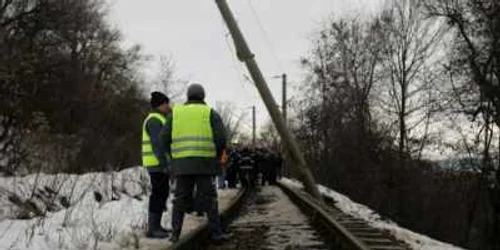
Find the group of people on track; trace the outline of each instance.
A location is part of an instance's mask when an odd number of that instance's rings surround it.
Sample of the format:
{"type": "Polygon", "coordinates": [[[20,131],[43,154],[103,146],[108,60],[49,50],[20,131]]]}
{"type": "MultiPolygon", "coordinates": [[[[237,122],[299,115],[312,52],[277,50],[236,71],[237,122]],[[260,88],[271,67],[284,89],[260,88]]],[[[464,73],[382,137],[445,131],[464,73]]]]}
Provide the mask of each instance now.
{"type": "Polygon", "coordinates": [[[217,188],[236,188],[238,183],[245,187],[255,187],[258,181],[263,185],[267,183],[274,184],[280,175],[281,157],[278,152],[262,148],[254,149],[237,145],[228,149],[223,122],[219,114],[205,103],[205,89],[199,84],[191,84],[187,91],[187,101],[183,104],[170,105],[170,100],[165,94],[158,92],[152,92],[150,102],[152,109],[144,120],[142,128],[142,164],[147,170],[150,177],[152,189],[149,201],[147,237],[159,239],[170,237],[170,241],[177,242],[181,234],[185,213],[196,211],[201,215],[207,214],[210,231],[210,241],[215,244],[220,244],[229,239],[232,235],[221,222],[218,207],[217,188]],[[167,230],[161,226],[162,217],[166,209],[166,204],[170,191],[170,182],[174,183],[173,192],[174,196],[171,217],[172,231],[167,230]]]}
{"type": "MultiPolygon", "coordinates": [[[[236,188],[238,183],[245,187],[254,187],[258,184],[264,185],[268,184],[272,185],[276,183],[281,174],[282,159],[279,151],[265,148],[256,148],[255,150],[250,147],[236,145],[235,147],[228,149],[228,161],[226,166],[224,178],[228,188],[236,188]]],[[[225,188],[226,186],[219,182],[219,188],[225,188]]]]}

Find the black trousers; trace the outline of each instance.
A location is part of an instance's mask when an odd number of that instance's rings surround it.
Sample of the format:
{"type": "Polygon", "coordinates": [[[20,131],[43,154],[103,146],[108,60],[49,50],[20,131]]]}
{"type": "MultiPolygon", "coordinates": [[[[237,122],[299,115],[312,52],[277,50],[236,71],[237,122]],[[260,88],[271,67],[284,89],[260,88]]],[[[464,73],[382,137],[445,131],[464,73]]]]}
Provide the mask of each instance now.
{"type": "Polygon", "coordinates": [[[277,184],[277,178],[278,172],[276,171],[278,171],[276,167],[275,166],[271,166],[270,170],[268,174],[268,180],[270,185],[274,185],[277,184]]]}
{"type": "Polygon", "coordinates": [[[217,204],[217,193],[214,181],[214,177],[207,175],[184,175],[176,177],[176,186],[174,190],[175,197],[173,201],[173,205],[178,209],[184,212],[188,211],[193,207],[193,203],[197,203],[196,206],[199,206],[199,210],[205,211],[213,206],[217,204]]]}
{"type": "Polygon", "coordinates": [[[218,208],[217,193],[213,177],[209,175],[182,175],[176,177],[176,185],[174,191],[175,197],[173,201],[172,222],[172,227],[175,233],[180,233],[182,228],[184,217],[184,213],[190,210],[194,196],[196,206],[196,210],[207,212],[210,230],[211,230],[211,235],[215,237],[220,235],[222,231],[218,208]],[[194,191],[196,188],[196,195],[194,195],[194,191]]]}
{"type": "Polygon", "coordinates": [[[152,190],[149,201],[149,212],[154,213],[160,214],[166,211],[166,203],[169,193],[169,176],[167,173],[157,172],[149,173],[152,187],[152,190]]]}
{"type": "Polygon", "coordinates": [[[226,179],[228,182],[228,187],[231,188],[235,188],[237,183],[237,179],[238,171],[237,166],[233,166],[235,165],[228,167],[226,174],[226,179]]]}
{"type": "Polygon", "coordinates": [[[239,174],[239,178],[242,186],[245,187],[253,187],[255,186],[256,176],[257,176],[255,173],[254,168],[242,167],[244,168],[240,168],[239,174]]]}

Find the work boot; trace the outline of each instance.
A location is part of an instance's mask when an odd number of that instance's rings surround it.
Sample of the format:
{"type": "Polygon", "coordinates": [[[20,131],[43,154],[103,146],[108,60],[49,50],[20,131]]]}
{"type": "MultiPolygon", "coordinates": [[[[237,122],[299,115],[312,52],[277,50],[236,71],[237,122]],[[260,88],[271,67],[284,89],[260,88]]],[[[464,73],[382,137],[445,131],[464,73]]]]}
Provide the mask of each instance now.
{"type": "Polygon", "coordinates": [[[170,239],[170,241],[174,243],[178,241],[181,233],[183,224],[184,216],[184,212],[174,208],[172,212],[172,221],[171,219],[172,225],[172,235],[170,239]]]}
{"type": "Polygon", "coordinates": [[[161,239],[166,238],[168,237],[168,233],[162,230],[161,225],[161,214],[155,213],[149,213],[148,218],[148,230],[146,235],[148,238],[161,239]]]}
{"type": "Polygon", "coordinates": [[[175,243],[179,241],[180,233],[181,232],[174,231],[171,236],[169,240],[173,243],[175,243]]]}
{"type": "Polygon", "coordinates": [[[231,235],[226,232],[228,232],[227,228],[223,228],[220,221],[220,216],[218,212],[217,202],[210,207],[212,208],[208,210],[207,216],[208,215],[210,231],[211,232],[210,239],[211,243],[215,245],[220,245],[229,240],[231,236],[231,235]]]}
{"type": "Polygon", "coordinates": [[[231,235],[224,233],[222,233],[218,235],[212,235],[210,238],[210,242],[215,245],[221,245],[225,242],[229,241],[231,237],[231,235]]]}

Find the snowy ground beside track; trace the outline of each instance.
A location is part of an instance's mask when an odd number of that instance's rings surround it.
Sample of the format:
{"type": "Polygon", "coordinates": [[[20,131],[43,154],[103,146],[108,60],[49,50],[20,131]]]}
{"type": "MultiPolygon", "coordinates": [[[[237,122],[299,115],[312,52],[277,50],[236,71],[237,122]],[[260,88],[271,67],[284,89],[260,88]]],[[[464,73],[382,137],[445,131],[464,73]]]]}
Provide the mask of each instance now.
{"type": "MultiPolygon", "coordinates": [[[[42,174],[23,177],[0,177],[0,249],[28,249],[32,250],[45,249],[148,249],[163,248],[170,243],[166,240],[150,240],[143,237],[146,226],[149,185],[149,179],[147,173],[140,166],[113,173],[93,173],[82,175],[69,175],[65,174],[51,175],[42,174]]],[[[223,190],[219,192],[220,209],[224,208],[236,194],[238,190],[223,190]]],[[[202,220],[196,217],[188,216],[184,225],[183,234],[199,225],[202,220]]],[[[169,229],[170,216],[164,216],[163,225],[169,229]]],[[[171,209],[170,198],[168,204],[169,212],[171,209]]]]}
{"type": "MultiPolygon", "coordinates": [[[[143,235],[146,228],[147,205],[149,188],[149,177],[143,169],[136,167],[113,173],[91,173],[83,175],[69,175],[65,174],[51,175],[44,174],[21,177],[0,177],[0,249],[105,249],[164,249],[170,243],[166,240],[146,240],[143,235]],[[36,217],[36,213],[44,215],[36,217]]],[[[456,250],[461,249],[400,227],[393,222],[384,220],[376,213],[366,206],[353,202],[347,197],[320,185],[320,191],[334,199],[341,210],[353,216],[363,219],[373,226],[389,232],[396,238],[408,244],[414,249],[447,250],[456,250]]],[[[238,190],[224,190],[219,192],[220,209],[226,207],[238,190]]],[[[183,234],[199,225],[202,219],[188,215],[185,223],[183,234]]],[[[163,226],[170,227],[169,216],[164,216],[163,226]]],[[[283,180],[288,184],[301,187],[300,183],[290,180],[283,180]]],[[[172,207],[169,201],[168,205],[169,211],[172,207]]]]}
{"type": "MultiPolygon", "coordinates": [[[[413,232],[399,226],[394,222],[385,220],[377,213],[366,206],[353,201],[346,196],[332,190],[321,185],[318,185],[319,191],[323,194],[331,198],[336,201],[336,206],[345,213],[364,220],[374,227],[388,232],[396,238],[396,239],[406,243],[413,249],[418,250],[463,250],[463,248],[457,247],[447,243],[441,242],[424,235],[413,232]]],[[[303,188],[303,184],[295,180],[283,178],[282,183],[299,188],[303,188]]]]}

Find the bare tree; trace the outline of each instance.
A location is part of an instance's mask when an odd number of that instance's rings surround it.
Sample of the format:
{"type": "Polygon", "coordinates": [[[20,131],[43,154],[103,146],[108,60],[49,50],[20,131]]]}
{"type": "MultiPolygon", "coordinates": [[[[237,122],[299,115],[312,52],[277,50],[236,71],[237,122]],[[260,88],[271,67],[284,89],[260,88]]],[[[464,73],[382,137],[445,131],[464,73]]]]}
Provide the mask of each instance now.
{"type": "Polygon", "coordinates": [[[314,169],[321,178],[327,178],[336,174],[320,174],[322,168],[332,171],[343,171],[344,166],[337,166],[333,168],[324,162],[331,162],[340,149],[346,146],[341,139],[348,134],[353,136],[350,141],[353,151],[357,152],[358,156],[354,158],[354,167],[344,171],[355,171],[362,162],[367,160],[369,139],[373,130],[372,112],[373,96],[373,91],[382,78],[382,42],[380,21],[375,19],[373,23],[365,22],[357,19],[336,20],[328,24],[315,41],[312,55],[302,61],[304,67],[310,74],[304,87],[306,91],[305,98],[299,106],[302,110],[298,113],[304,125],[298,131],[298,137],[313,145],[304,146],[311,149],[307,153],[318,168],[314,169]]]}
{"type": "Polygon", "coordinates": [[[230,143],[234,141],[241,133],[241,127],[244,117],[245,113],[236,114],[234,111],[234,104],[227,102],[217,102],[215,106],[215,110],[219,113],[222,119],[225,129],[227,138],[227,142],[230,143]]]}
{"type": "MultiPolygon", "coordinates": [[[[25,160],[31,157],[11,156],[23,154],[22,141],[29,137],[24,134],[37,130],[32,123],[34,114],[39,114],[48,119],[49,135],[71,141],[73,146],[77,147],[78,155],[71,166],[76,170],[86,171],[89,167],[102,170],[110,166],[116,167],[126,162],[131,165],[139,161],[134,145],[140,144],[140,135],[136,131],[141,129],[136,120],[142,120],[141,107],[145,102],[139,94],[140,75],[137,70],[142,57],[139,47],[135,46],[127,50],[122,48],[120,32],[106,24],[107,7],[103,0],[92,0],[49,1],[43,0],[8,0],[0,2],[0,123],[0,151],[1,165],[8,165],[11,169],[15,164],[4,162],[16,158],[25,160]]],[[[55,144],[65,140],[51,140],[55,144]]]]}
{"type": "MultiPolygon", "coordinates": [[[[382,14],[365,22],[361,20],[339,20],[328,24],[314,41],[312,54],[302,61],[309,74],[301,87],[304,98],[298,102],[298,127],[294,130],[306,151],[306,155],[316,168],[315,173],[321,183],[341,191],[414,230],[418,230],[437,238],[467,247],[472,246],[479,250],[488,245],[476,241],[484,240],[485,226],[491,218],[490,207],[486,202],[483,183],[477,169],[469,166],[480,166],[474,157],[492,158],[491,147],[496,144],[496,128],[492,127],[493,116],[484,115],[480,109],[489,110],[494,107],[480,91],[467,83],[459,73],[440,69],[448,55],[442,49],[445,43],[451,40],[444,21],[428,18],[422,1],[405,0],[390,2],[382,14]],[[442,168],[441,161],[426,160],[425,153],[437,149],[445,151],[461,152],[444,161],[458,159],[456,165],[470,168],[442,168]],[[471,123],[463,120],[463,116],[455,121],[449,117],[459,115],[463,112],[472,115],[476,113],[476,120],[471,123]],[[452,142],[445,137],[453,133],[439,134],[452,130],[465,138],[452,142]],[[442,126],[444,120],[453,120],[454,125],[449,127],[442,126]],[[471,138],[469,130],[473,130],[476,136],[471,138]],[[454,84],[448,84],[448,78],[453,78],[454,84]],[[464,128],[473,124],[473,129],[464,128]]],[[[466,69],[458,67],[458,72],[467,73],[466,69]]],[[[445,44],[447,49],[455,47],[445,44]]],[[[456,64],[463,64],[463,59],[456,64]]]]}
{"type": "Polygon", "coordinates": [[[183,97],[187,85],[187,81],[182,79],[178,78],[176,74],[176,64],[174,60],[171,56],[161,55],[159,59],[159,70],[155,79],[151,87],[151,91],[160,91],[168,95],[172,99],[177,99],[183,97]]]}
{"type": "Polygon", "coordinates": [[[274,125],[271,121],[269,121],[265,123],[265,124],[262,128],[259,135],[259,140],[263,146],[274,149],[279,149],[280,145],[280,138],[278,133],[274,125]]]}
{"type": "MultiPolygon", "coordinates": [[[[414,153],[415,145],[411,145],[412,141],[426,141],[415,137],[414,134],[422,134],[426,137],[427,131],[420,130],[416,133],[411,133],[418,127],[428,127],[433,99],[431,84],[435,79],[433,64],[436,60],[434,53],[438,47],[438,42],[442,36],[441,26],[436,22],[425,18],[422,1],[415,0],[390,1],[390,8],[383,13],[381,19],[382,28],[386,41],[383,48],[384,64],[386,75],[385,94],[379,99],[384,110],[388,112],[390,117],[396,116],[398,131],[398,149],[401,163],[404,167],[406,155],[414,153]]],[[[417,144],[417,155],[421,155],[422,146],[417,144]]]]}
{"type": "Polygon", "coordinates": [[[35,1],[26,1],[4,0],[0,2],[0,172],[11,175],[15,173],[18,167],[22,164],[25,153],[20,146],[22,142],[22,128],[26,126],[24,117],[26,114],[25,110],[18,108],[22,100],[22,84],[19,80],[20,75],[23,70],[20,66],[23,61],[18,55],[20,51],[13,42],[19,35],[22,22],[40,12],[40,5],[35,1]]]}
{"type": "MultiPolygon", "coordinates": [[[[462,112],[475,118],[481,114],[484,121],[484,127],[480,134],[483,134],[482,175],[487,185],[492,209],[491,218],[491,232],[490,236],[491,250],[500,248],[500,208],[500,162],[497,157],[496,167],[489,149],[493,138],[498,136],[493,133],[494,129],[489,125],[494,122],[497,132],[500,126],[500,6],[500,2],[493,0],[439,0],[437,1],[428,1],[427,5],[430,16],[444,20],[452,32],[452,45],[449,69],[460,82],[463,89],[475,90],[473,102],[464,102],[462,98],[455,99],[463,107],[462,112]]],[[[500,143],[494,151],[498,155],[500,148],[500,143]]]]}

